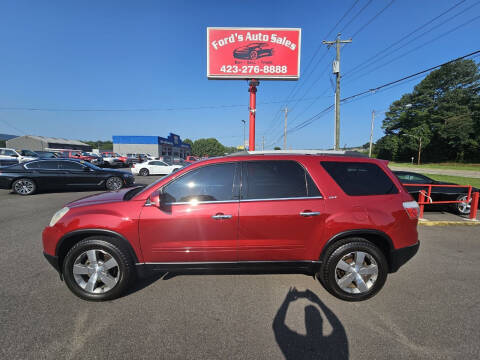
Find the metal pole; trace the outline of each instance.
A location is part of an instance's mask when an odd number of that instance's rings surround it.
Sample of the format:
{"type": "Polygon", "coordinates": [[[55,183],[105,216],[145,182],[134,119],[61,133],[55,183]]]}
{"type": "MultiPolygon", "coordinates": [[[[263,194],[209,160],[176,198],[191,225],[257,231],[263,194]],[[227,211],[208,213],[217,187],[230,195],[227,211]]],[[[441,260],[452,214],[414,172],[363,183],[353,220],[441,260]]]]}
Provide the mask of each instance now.
{"type": "Polygon", "coordinates": [[[264,136],[262,136],[262,152],[264,149],[264,144],[265,144],[264,140],[264,136]]]}
{"type": "Polygon", "coordinates": [[[243,124],[243,142],[242,146],[245,151],[245,134],[246,122],[245,120],[241,120],[243,124]]]}
{"type": "Polygon", "coordinates": [[[285,114],[284,129],[284,150],[287,150],[287,120],[288,108],[286,105],[284,110],[285,114]]]}
{"type": "Polygon", "coordinates": [[[419,140],[419,146],[418,157],[418,161],[417,165],[420,165],[421,148],[422,146],[422,139],[420,135],[419,140]]]}
{"type": "Polygon", "coordinates": [[[249,150],[254,152],[255,148],[255,123],[256,103],[256,96],[257,88],[256,88],[259,84],[259,80],[252,79],[249,83],[250,100],[249,115],[249,150]]]}
{"type": "Polygon", "coordinates": [[[372,153],[372,148],[373,134],[374,124],[375,116],[375,112],[373,109],[372,113],[371,126],[370,138],[369,151],[369,156],[371,159],[372,153]]]}

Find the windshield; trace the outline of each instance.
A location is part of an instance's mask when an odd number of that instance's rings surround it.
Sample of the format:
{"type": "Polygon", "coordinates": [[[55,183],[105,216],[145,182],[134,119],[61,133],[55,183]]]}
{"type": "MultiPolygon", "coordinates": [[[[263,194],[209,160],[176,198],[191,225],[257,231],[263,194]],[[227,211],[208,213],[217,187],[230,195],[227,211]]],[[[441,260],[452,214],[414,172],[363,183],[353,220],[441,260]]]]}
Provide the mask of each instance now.
{"type": "Polygon", "coordinates": [[[32,151],[28,150],[23,150],[22,152],[23,154],[21,155],[33,157],[38,157],[38,154],[32,151]]]}

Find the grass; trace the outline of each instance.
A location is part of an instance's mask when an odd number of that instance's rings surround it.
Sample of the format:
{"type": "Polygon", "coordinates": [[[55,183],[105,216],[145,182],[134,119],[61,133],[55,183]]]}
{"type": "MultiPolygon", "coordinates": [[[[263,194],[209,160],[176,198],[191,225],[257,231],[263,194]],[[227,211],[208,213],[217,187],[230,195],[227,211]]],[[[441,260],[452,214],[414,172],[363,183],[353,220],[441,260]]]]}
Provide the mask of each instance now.
{"type": "Polygon", "coordinates": [[[439,169],[461,170],[472,171],[480,171],[480,164],[468,163],[432,163],[419,165],[408,163],[404,163],[390,162],[389,165],[420,169],[424,168],[439,169]]]}
{"type": "Polygon", "coordinates": [[[480,188],[480,178],[472,178],[456,176],[443,175],[431,174],[422,174],[424,175],[435,180],[455,183],[461,185],[470,185],[475,187],[480,188]]]}

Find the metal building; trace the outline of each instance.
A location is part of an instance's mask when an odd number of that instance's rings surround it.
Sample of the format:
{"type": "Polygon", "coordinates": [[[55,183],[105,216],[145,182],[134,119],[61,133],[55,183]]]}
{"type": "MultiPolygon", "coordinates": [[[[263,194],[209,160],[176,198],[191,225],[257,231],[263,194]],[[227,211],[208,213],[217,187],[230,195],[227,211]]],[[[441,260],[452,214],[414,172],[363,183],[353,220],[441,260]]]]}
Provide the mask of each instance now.
{"type": "Polygon", "coordinates": [[[60,138],[56,138],[28,135],[17,137],[6,141],[6,147],[11,148],[17,149],[21,150],[26,149],[34,151],[38,151],[70,149],[75,150],[90,151],[92,150],[92,146],[76,140],[71,140],[60,138]]]}
{"type": "Polygon", "coordinates": [[[171,133],[166,138],[158,136],[113,136],[113,151],[120,154],[148,154],[155,157],[166,156],[171,156],[174,158],[185,159],[185,157],[191,154],[191,148],[189,144],[183,143],[179,135],[171,133]]]}

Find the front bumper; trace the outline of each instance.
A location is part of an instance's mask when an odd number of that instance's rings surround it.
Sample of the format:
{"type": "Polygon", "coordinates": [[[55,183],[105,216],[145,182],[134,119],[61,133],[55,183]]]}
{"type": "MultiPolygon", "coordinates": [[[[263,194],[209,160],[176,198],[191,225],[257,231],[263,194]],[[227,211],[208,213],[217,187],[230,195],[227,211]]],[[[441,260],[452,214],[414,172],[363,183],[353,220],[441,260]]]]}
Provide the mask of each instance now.
{"type": "Polygon", "coordinates": [[[49,254],[45,252],[43,252],[44,255],[47,260],[55,269],[60,275],[61,277],[61,273],[60,266],[58,256],[54,256],[49,254]]]}
{"type": "Polygon", "coordinates": [[[390,271],[391,273],[395,272],[415,255],[418,251],[421,242],[417,242],[416,244],[402,248],[394,250],[390,252],[390,271]]]}

